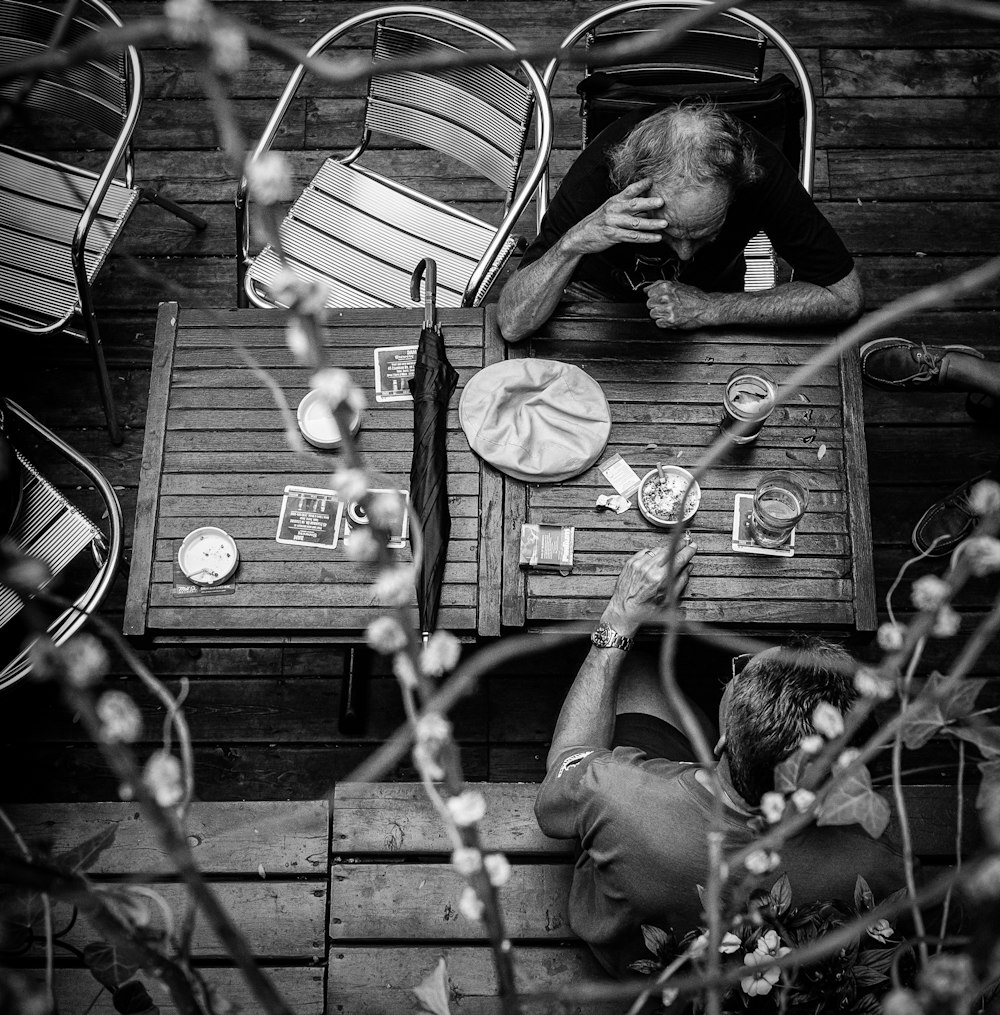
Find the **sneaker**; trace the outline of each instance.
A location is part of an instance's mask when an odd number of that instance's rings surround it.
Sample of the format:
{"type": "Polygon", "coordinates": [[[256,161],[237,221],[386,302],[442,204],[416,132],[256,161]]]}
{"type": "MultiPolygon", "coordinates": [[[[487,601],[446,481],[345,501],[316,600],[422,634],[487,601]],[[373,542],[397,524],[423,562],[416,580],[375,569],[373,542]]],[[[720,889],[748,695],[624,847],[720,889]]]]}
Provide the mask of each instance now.
{"type": "Polygon", "coordinates": [[[969,502],[969,491],[981,480],[992,474],[987,472],[968,480],[927,509],[914,528],[912,535],[912,542],[917,551],[929,557],[946,556],[973,531],[979,518],[971,509],[969,502]]]}
{"type": "Polygon", "coordinates": [[[866,381],[878,387],[893,390],[917,390],[942,386],[942,360],[947,353],[958,353],[981,359],[985,358],[979,350],[961,345],[931,346],[896,337],[873,340],[864,344],[860,350],[862,375],[866,381]]]}

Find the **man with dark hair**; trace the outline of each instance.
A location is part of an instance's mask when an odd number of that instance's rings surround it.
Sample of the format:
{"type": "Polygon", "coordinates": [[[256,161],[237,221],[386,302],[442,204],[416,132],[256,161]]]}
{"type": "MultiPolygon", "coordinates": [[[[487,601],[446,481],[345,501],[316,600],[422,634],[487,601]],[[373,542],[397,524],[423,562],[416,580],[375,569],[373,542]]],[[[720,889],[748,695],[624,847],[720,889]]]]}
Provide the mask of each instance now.
{"type": "Polygon", "coordinates": [[[768,325],[837,323],[857,317],[863,305],[862,289],[850,254],[803,187],[781,152],[764,137],[708,103],[671,106],[651,114],[638,112],[626,115],[605,129],[574,163],[550,205],[537,236],[501,293],[497,314],[502,334],[510,342],[520,341],[547,320],[561,299],[644,301],[660,328],[681,329],[712,325],[768,325]],[[768,291],[744,292],[744,247],[760,231],[766,232],[775,250],[794,270],[795,280],[768,291]]]}
{"type": "MultiPolygon", "coordinates": [[[[557,722],[534,812],[543,831],[552,837],[579,839],[581,850],[574,874],[569,905],[570,924],[612,975],[628,975],[628,962],[646,956],[640,927],[645,924],[674,929],[678,937],[704,923],[697,885],[707,884],[708,841],[716,805],[713,782],[684,731],[681,716],[664,695],[655,665],[639,657],[627,658],[637,630],[668,597],[672,579],[678,596],[684,587],[696,548],[683,549],[669,569],[667,548],[641,551],[628,560],[592,640],[593,644],[567,696],[557,722]]],[[[829,714],[845,712],[854,700],[853,662],[841,648],[823,644],[790,652],[774,648],[756,655],[727,687],[719,707],[720,738],[716,744],[725,853],[730,854],[756,838],[748,826],[765,791],[773,791],[772,766],[796,750],[805,736],[816,734],[812,718],[818,706],[829,714]]],[[[726,895],[740,904],[754,887],[769,887],[786,872],[797,904],[831,899],[852,900],[856,876],[863,873],[878,898],[904,884],[900,854],[884,841],[871,839],[859,826],[817,827],[812,825],[782,845],[778,863],[764,875],[753,877],[745,870],[729,871],[726,895]]]]}

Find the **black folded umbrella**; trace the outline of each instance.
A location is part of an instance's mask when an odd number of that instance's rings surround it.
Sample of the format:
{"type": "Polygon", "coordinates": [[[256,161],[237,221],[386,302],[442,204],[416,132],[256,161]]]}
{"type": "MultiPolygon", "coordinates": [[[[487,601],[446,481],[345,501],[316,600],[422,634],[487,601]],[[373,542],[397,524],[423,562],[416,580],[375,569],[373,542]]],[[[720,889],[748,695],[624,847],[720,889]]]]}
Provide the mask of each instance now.
{"type": "Polygon", "coordinates": [[[457,386],[458,374],[447,359],[443,337],[436,318],[435,296],[436,284],[436,263],[426,257],[415,268],[411,281],[411,299],[419,301],[420,283],[426,269],[425,294],[425,314],[415,365],[414,376],[409,383],[414,402],[414,440],[410,479],[410,504],[420,523],[422,538],[422,550],[417,567],[416,589],[421,633],[425,641],[436,628],[451,520],[447,492],[447,410],[449,401],[457,386]]]}

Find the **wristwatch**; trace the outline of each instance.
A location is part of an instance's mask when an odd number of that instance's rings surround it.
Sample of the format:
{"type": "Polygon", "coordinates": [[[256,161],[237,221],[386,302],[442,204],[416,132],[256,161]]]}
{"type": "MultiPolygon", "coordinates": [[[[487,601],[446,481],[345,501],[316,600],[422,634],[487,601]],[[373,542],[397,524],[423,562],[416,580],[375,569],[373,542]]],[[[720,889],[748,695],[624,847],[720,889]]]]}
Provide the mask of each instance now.
{"type": "Polygon", "coordinates": [[[634,646],[634,639],[623,635],[618,632],[607,623],[603,622],[594,630],[591,636],[591,640],[594,646],[601,648],[617,648],[627,652],[634,646]]]}

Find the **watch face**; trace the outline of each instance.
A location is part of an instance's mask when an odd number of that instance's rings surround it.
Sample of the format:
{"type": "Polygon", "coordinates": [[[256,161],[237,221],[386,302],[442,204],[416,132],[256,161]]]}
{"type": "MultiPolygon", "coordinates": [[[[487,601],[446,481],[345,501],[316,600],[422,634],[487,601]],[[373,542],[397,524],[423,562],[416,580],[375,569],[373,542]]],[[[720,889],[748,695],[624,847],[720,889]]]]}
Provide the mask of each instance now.
{"type": "Polygon", "coordinates": [[[183,541],[178,553],[178,563],[185,576],[194,584],[211,585],[226,581],[235,571],[240,557],[234,539],[219,527],[207,526],[193,530],[183,541]]]}

